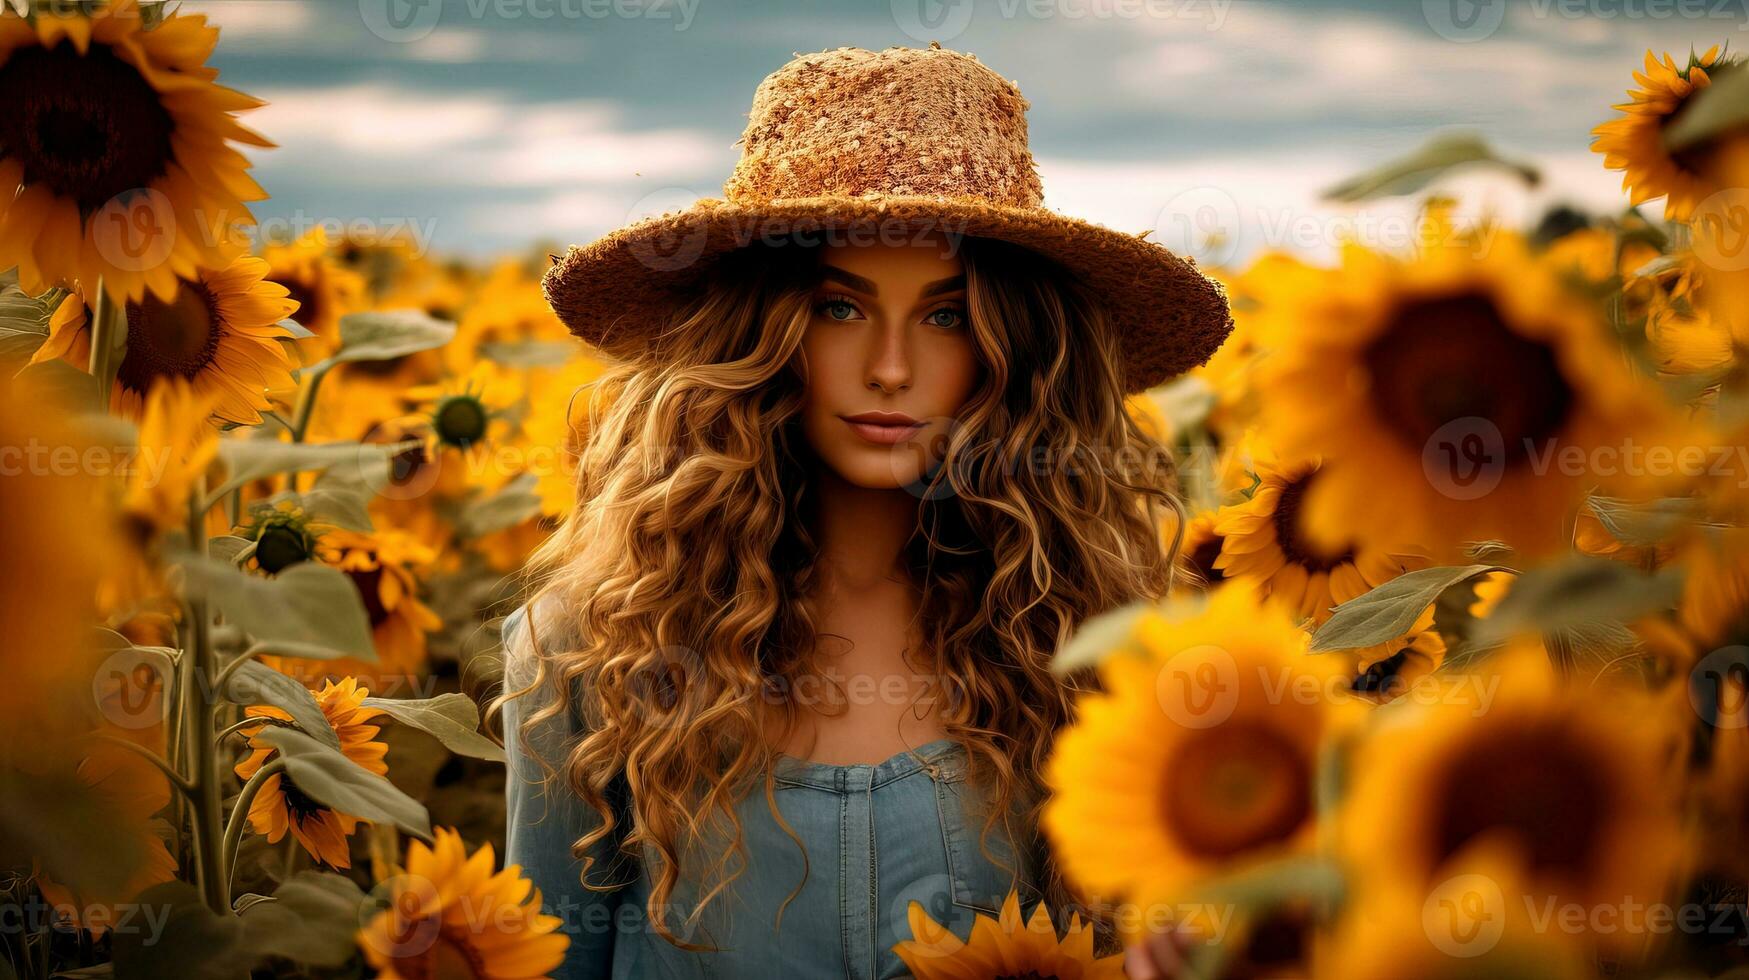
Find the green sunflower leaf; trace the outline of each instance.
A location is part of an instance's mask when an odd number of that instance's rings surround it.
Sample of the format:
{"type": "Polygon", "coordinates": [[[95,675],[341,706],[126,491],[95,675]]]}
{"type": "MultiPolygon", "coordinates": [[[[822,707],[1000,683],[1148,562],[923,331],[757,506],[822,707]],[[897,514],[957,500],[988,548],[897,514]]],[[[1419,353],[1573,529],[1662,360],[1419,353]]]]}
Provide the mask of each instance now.
{"type": "Polygon", "coordinates": [[[296,679],[252,660],[239,664],[227,678],[220,696],[233,703],[245,706],[268,705],[285,710],[300,728],[336,749],[340,748],[339,738],[311,691],[296,679]]]}
{"type": "Polygon", "coordinates": [[[112,950],[117,976],[155,980],[232,980],[253,965],[253,959],[243,949],[244,928],[235,916],[215,912],[206,905],[196,888],[185,881],[173,880],[150,887],[137,896],[131,906],[141,911],[129,928],[116,927],[112,950]]]}
{"type": "Polygon", "coordinates": [[[1535,186],[1540,180],[1540,173],[1532,166],[1500,157],[1480,136],[1471,133],[1447,133],[1437,135],[1416,150],[1334,185],[1323,192],[1323,199],[1341,202],[1354,202],[1416,193],[1456,169],[1478,167],[1494,169],[1514,175],[1528,185],[1535,186]]]}
{"type": "Polygon", "coordinates": [[[498,762],[506,761],[503,749],[479,732],[480,719],[477,705],[465,694],[450,693],[427,699],[403,699],[368,697],[362,702],[363,706],[379,709],[400,722],[422,730],[435,737],[447,748],[458,754],[498,762]]]}
{"type": "Polygon", "coordinates": [[[352,313],[340,318],[340,347],[332,356],[308,368],[313,372],[320,372],[345,362],[387,360],[443,346],[455,337],[455,324],[432,317],[419,309],[403,309],[352,313]]]}
{"type": "Polygon", "coordinates": [[[295,729],[269,726],[256,737],[277,749],[287,766],[287,774],[301,793],[339,812],[374,822],[394,824],[403,830],[427,840],[431,839],[429,814],[425,807],[385,778],[363,768],[341,752],[295,729]]]}
{"type": "Polygon", "coordinates": [[[1671,153],[1681,152],[1713,139],[1727,132],[1749,124],[1749,72],[1739,70],[1716,73],[1708,87],[1695,94],[1683,107],[1662,133],[1664,149],[1671,153]]]}
{"type": "Polygon", "coordinates": [[[180,562],[190,589],[208,599],[218,612],[249,635],[261,652],[289,656],[331,658],[347,656],[373,662],[376,658],[370,621],[352,578],[336,568],[309,561],[294,563],[272,578],[247,574],[221,559],[190,556],[180,562]]]}
{"type": "Polygon", "coordinates": [[[1442,566],[1409,572],[1383,583],[1365,594],[1335,607],[1332,617],[1314,635],[1310,650],[1315,653],[1367,647],[1401,638],[1447,589],[1467,580],[1495,571],[1511,571],[1501,565],[1473,564],[1465,566],[1442,566]]]}
{"type": "Polygon", "coordinates": [[[417,443],[382,444],[350,442],[312,444],[280,441],[276,439],[250,439],[224,440],[220,442],[220,455],[228,467],[228,479],[207,494],[206,507],[214,506],[233,490],[255,480],[284,473],[323,470],[333,467],[363,470],[379,458],[385,460],[417,443]]]}
{"type": "Polygon", "coordinates": [[[356,934],[367,898],[357,884],[340,874],[317,871],[301,871],[283,882],[271,896],[248,896],[256,899],[238,910],[243,929],[243,943],[253,954],[279,957],[304,965],[335,968],[346,964],[358,953],[356,934]]]}
{"type": "Polygon", "coordinates": [[[1523,572],[1495,610],[1477,625],[1474,637],[1479,642],[1500,641],[1522,631],[1538,630],[1546,632],[1603,624],[1626,623],[1674,607],[1682,589],[1681,571],[1673,568],[1649,574],[1626,563],[1587,556],[1578,556],[1523,572]]]}

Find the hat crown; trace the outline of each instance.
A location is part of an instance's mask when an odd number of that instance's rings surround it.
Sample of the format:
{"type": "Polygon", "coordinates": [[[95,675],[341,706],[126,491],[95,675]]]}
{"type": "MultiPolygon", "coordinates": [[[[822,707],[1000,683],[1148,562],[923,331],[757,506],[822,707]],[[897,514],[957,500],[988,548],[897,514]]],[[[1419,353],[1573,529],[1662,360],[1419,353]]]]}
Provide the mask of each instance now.
{"type": "Polygon", "coordinates": [[[1016,85],[969,55],[933,46],[920,49],[893,47],[879,52],[847,47],[798,57],[767,77],[757,89],[742,140],[742,154],[723,191],[728,201],[747,204],[789,199],[840,196],[931,196],[978,200],[1015,207],[1040,207],[1043,192],[1028,145],[1025,101],[1016,85]]]}

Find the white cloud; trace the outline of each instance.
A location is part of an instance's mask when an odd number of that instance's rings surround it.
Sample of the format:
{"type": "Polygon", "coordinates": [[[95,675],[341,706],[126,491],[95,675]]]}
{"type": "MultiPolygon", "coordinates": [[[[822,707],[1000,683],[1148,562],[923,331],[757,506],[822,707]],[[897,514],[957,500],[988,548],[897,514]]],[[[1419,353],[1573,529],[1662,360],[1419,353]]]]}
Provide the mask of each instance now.
{"type": "Polygon", "coordinates": [[[447,93],[378,82],[322,88],[259,91],[269,105],[248,115],[250,124],[281,145],[272,158],[276,166],[294,166],[360,186],[405,184],[529,187],[557,186],[570,183],[631,181],[638,176],[677,183],[697,180],[732,157],[723,140],[688,129],[639,130],[628,127],[625,112],[612,102],[586,101],[524,105],[499,92],[447,93]]]}

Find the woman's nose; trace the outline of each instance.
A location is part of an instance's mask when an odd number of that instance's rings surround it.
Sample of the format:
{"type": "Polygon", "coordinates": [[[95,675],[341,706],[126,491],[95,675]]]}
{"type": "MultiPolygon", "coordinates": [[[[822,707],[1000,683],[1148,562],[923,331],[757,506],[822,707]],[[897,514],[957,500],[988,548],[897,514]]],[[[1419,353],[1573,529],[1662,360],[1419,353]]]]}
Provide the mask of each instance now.
{"type": "Polygon", "coordinates": [[[912,364],[905,331],[902,326],[884,325],[876,327],[872,341],[867,374],[867,386],[871,389],[877,388],[888,395],[910,388],[912,381],[912,364]]]}

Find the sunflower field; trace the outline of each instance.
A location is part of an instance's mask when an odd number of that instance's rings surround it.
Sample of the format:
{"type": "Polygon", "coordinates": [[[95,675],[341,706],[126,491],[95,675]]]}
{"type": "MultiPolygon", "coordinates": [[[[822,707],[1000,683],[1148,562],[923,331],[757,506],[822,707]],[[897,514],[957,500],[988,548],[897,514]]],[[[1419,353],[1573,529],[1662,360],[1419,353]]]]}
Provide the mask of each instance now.
{"type": "MultiPolygon", "coordinates": [[[[1420,202],[1416,245],[1396,252],[1351,242],[1331,265],[1274,253],[1222,270],[1237,328],[1206,366],[1130,402],[1137,420],[1177,451],[1188,520],[1166,534],[1184,558],[1173,596],[1087,622],[1057,660],[1100,681],[1053,749],[1045,832],[1066,874],[1126,943],[1161,945],[1194,977],[1749,977],[1749,69],[1714,48],[1622,66],[1625,102],[1597,93],[1596,165],[1620,172],[1632,205],[1611,216],[1554,210],[1533,228],[1469,218],[1436,188],[1449,169],[1503,163],[1474,145],[1440,141],[1331,190],[1343,200],[1407,195],[1420,202]]],[[[243,150],[274,145],[246,124],[260,100],[223,86],[209,63],[220,33],[202,17],[154,2],[0,3],[0,687],[0,977],[541,977],[558,966],[568,941],[518,867],[502,867],[504,751],[485,706],[502,684],[498,620],[520,600],[518,569],[571,506],[588,386],[608,365],[571,339],[540,294],[544,250],[490,264],[443,261],[397,239],[256,241],[249,205],[267,199],[243,150]]],[[[1122,977],[1079,916],[1068,927],[1011,903],[962,942],[915,907],[900,954],[920,977],[1122,977]]]]}

